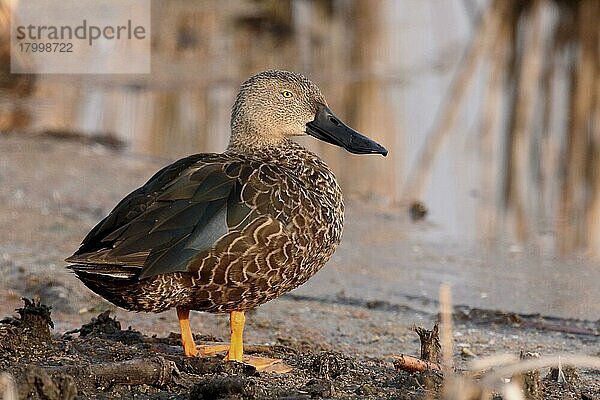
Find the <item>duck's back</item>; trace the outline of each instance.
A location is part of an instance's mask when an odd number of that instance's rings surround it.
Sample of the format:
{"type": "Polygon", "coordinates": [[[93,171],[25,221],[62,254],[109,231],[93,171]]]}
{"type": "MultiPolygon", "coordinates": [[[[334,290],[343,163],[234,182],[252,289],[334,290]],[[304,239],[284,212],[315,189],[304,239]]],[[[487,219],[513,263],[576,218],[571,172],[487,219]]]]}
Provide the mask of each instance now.
{"type": "Polygon", "coordinates": [[[94,291],[121,307],[141,311],[162,311],[175,306],[185,306],[192,309],[216,312],[252,308],[302,284],[322,267],[332,254],[340,240],[343,222],[343,206],[341,192],[333,174],[319,158],[299,145],[289,142],[285,151],[275,148],[247,154],[232,151],[224,154],[199,154],[182,159],[160,171],[143,186],[123,199],[108,216],[89,233],[76,253],[68,259],[79,278],[94,291]]]}

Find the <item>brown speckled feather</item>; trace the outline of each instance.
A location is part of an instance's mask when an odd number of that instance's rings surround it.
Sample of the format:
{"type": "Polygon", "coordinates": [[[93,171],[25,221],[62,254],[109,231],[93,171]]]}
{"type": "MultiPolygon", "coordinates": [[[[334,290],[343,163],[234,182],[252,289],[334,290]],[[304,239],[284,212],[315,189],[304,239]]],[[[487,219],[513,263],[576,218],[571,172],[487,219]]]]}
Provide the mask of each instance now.
{"type": "Polygon", "coordinates": [[[222,154],[198,154],[178,161],[160,171],[143,186],[129,195],[102,221],[89,233],[76,253],[68,259],[77,275],[88,287],[117,305],[130,310],[160,312],[177,305],[201,311],[222,312],[252,308],[302,284],[319,270],[332,255],[340,240],[343,222],[343,204],[340,190],[331,171],[318,157],[294,142],[286,139],[277,146],[269,146],[248,154],[232,150],[222,154]]]}

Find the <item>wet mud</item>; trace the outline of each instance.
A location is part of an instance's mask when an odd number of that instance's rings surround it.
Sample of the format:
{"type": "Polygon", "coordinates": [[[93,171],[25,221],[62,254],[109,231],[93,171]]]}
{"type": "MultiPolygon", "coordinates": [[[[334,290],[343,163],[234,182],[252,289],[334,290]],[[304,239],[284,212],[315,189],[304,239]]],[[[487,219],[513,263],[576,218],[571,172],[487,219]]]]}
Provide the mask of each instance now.
{"type": "MultiPolygon", "coordinates": [[[[223,361],[222,356],[190,358],[183,356],[177,333],[163,337],[149,336],[131,329],[122,329],[119,321],[108,312],[103,312],[79,328],[62,334],[53,333],[50,306],[24,298],[24,305],[17,310],[16,316],[3,319],[0,323],[0,371],[8,374],[14,383],[16,397],[22,399],[102,399],[125,398],[162,399],[308,399],[316,398],[397,399],[440,398],[444,385],[443,373],[435,371],[408,372],[398,368],[391,358],[349,354],[334,350],[322,350],[319,343],[304,342],[297,345],[287,340],[271,345],[247,346],[247,353],[280,359],[293,368],[292,372],[284,374],[260,372],[250,365],[223,361]]],[[[560,370],[553,368],[537,380],[539,398],[556,399],[600,399],[600,371],[565,367],[560,370]]],[[[415,337],[413,355],[436,362],[440,359],[436,327],[432,330],[416,327],[416,332],[401,332],[415,337]]],[[[474,317],[468,324],[486,325],[508,330],[515,329],[512,317],[491,321],[474,317]]],[[[196,341],[213,341],[217,338],[196,335],[196,341]]],[[[456,376],[465,375],[458,360],[456,376]]],[[[503,398],[497,392],[493,398],[503,398]]]]}

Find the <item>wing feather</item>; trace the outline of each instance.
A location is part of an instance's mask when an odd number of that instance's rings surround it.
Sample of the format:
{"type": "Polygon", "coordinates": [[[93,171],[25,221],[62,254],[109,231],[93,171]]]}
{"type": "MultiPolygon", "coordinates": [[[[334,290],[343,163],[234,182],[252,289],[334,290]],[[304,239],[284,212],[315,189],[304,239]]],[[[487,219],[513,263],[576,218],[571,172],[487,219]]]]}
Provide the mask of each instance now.
{"type": "Polygon", "coordinates": [[[153,176],[147,183],[124,198],[106,218],[96,225],[85,238],[79,250],[66,261],[80,264],[95,265],[110,274],[128,267],[141,279],[161,274],[188,270],[191,263],[209,252],[220,239],[233,232],[241,232],[262,216],[270,215],[275,223],[286,225],[289,217],[282,202],[277,171],[258,162],[242,159],[233,159],[213,154],[198,154],[178,161],[164,168],[153,176]],[[120,270],[110,266],[120,265],[120,270]]]}

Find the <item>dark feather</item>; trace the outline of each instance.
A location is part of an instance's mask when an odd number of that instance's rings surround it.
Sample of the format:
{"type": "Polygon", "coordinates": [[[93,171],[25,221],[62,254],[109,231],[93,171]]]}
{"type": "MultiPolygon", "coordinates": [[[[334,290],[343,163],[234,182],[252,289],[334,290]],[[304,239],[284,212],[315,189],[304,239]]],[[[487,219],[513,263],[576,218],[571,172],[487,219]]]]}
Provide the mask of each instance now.
{"type": "Polygon", "coordinates": [[[100,242],[106,235],[125,225],[145,211],[148,205],[152,203],[161,189],[192,164],[207,156],[206,154],[195,154],[179,160],[172,164],[163,168],[150,178],[146,184],[140,188],[134,191],[120,201],[110,214],[93,228],[84,239],[81,246],[74,256],[98,249],[102,249],[105,245],[100,242]]]}
{"type": "Polygon", "coordinates": [[[275,195],[276,186],[269,186],[258,179],[261,164],[253,162],[228,161],[222,156],[211,154],[199,154],[180,160],[158,172],[143,186],[130,194],[117,205],[114,210],[87,235],[78,251],[66,261],[75,263],[96,264],[108,271],[115,266],[134,267],[140,280],[163,274],[189,271],[189,264],[210,251],[220,239],[233,230],[241,231],[261,215],[281,215],[281,210],[274,209],[271,200],[275,195]]]}

